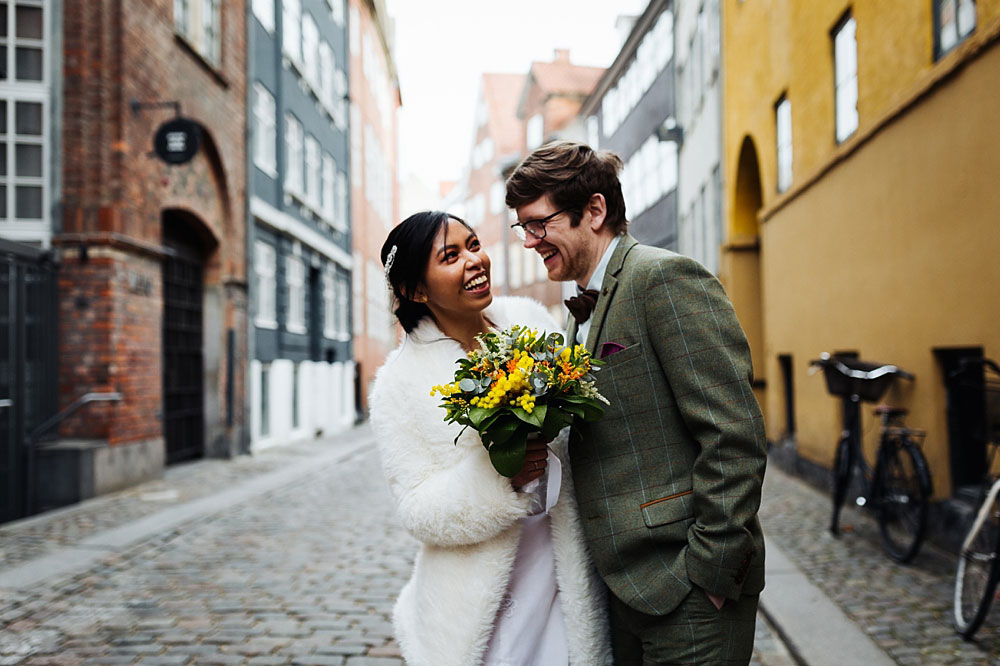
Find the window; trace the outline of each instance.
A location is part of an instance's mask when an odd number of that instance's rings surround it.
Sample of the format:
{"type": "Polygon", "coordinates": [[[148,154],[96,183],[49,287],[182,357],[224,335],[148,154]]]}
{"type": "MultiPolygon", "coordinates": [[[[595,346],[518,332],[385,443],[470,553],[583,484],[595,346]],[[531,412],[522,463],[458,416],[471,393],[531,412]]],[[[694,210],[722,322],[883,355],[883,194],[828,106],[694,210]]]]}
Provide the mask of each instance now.
{"type": "Polygon", "coordinates": [[[301,125],[290,113],[286,118],[285,138],[287,161],[285,179],[286,189],[297,194],[301,194],[303,189],[303,130],[301,125]]]}
{"type": "Polygon", "coordinates": [[[319,37],[319,30],[314,20],[310,14],[306,13],[302,20],[302,61],[304,78],[314,90],[319,90],[320,86],[319,37]]]}
{"type": "Polygon", "coordinates": [[[505,205],[505,187],[504,183],[500,181],[492,182],[490,189],[490,212],[495,215],[499,215],[503,212],[505,205]]]}
{"type": "Polygon", "coordinates": [[[345,17],[345,13],[344,8],[345,4],[345,0],[327,0],[327,3],[330,9],[333,21],[340,27],[344,27],[345,17]]]}
{"type": "Polygon", "coordinates": [[[839,144],[852,135],[858,127],[858,95],[856,21],[852,16],[848,15],[833,32],[835,68],[835,114],[836,139],[839,144]]]}
{"type": "MultiPolygon", "coordinates": [[[[174,11],[175,29],[193,49],[213,65],[218,65],[220,61],[220,37],[219,30],[221,23],[221,0],[174,0],[174,11]]],[[[20,55],[17,63],[20,68],[20,55]]],[[[39,67],[41,62],[39,58],[39,67]]]]}
{"type": "Polygon", "coordinates": [[[309,204],[317,208],[321,202],[320,185],[322,171],[321,156],[321,152],[319,144],[315,137],[309,135],[305,141],[305,153],[306,167],[305,180],[306,186],[305,193],[305,197],[309,204]]]}
{"type": "Polygon", "coordinates": [[[261,83],[254,82],[254,127],[253,156],[255,165],[262,170],[272,175],[276,175],[276,121],[275,117],[276,109],[275,99],[261,83]]]}
{"type": "Polygon", "coordinates": [[[258,327],[267,328],[276,328],[275,298],[276,294],[275,270],[276,264],[274,247],[258,239],[255,243],[254,270],[256,279],[257,307],[255,322],[258,327]]]}
{"type": "Polygon", "coordinates": [[[350,52],[354,55],[358,55],[360,48],[360,11],[353,5],[350,9],[349,34],[349,44],[350,52]]]}
{"type": "Polygon", "coordinates": [[[305,293],[304,264],[300,256],[290,255],[286,259],[286,278],[288,305],[286,324],[286,329],[291,332],[300,333],[305,333],[305,293]]]}
{"type": "Polygon", "coordinates": [[[976,7],[975,0],[934,0],[935,50],[935,59],[941,58],[972,33],[976,26],[976,7]]]}
{"type": "Polygon", "coordinates": [[[544,135],[544,123],[542,114],[536,114],[527,123],[526,134],[527,150],[533,150],[542,144],[544,135]]]}
{"type": "Polygon", "coordinates": [[[348,212],[348,186],[346,173],[337,171],[336,185],[335,212],[334,216],[335,226],[340,229],[345,230],[349,227],[348,212]]]}
{"type": "Polygon", "coordinates": [[[301,0],[283,0],[283,24],[282,47],[284,53],[296,64],[300,63],[302,58],[301,46],[301,0]]]}
{"type": "Polygon", "coordinates": [[[47,79],[45,63],[46,37],[46,3],[42,0],[21,0],[17,2],[0,2],[0,45],[3,49],[0,65],[0,80],[5,81],[30,82],[41,83],[47,79]]]}
{"type": "MultiPolygon", "coordinates": [[[[335,325],[337,334],[343,339],[349,338],[349,296],[350,292],[347,278],[342,274],[338,274],[336,281],[336,292],[335,296],[336,304],[336,311],[335,325]]],[[[385,319],[388,330],[387,335],[388,340],[391,342],[392,325],[388,315],[388,305],[385,319]]],[[[385,296],[386,303],[388,303],[388,289],[383,289],[385,296]]]]}
{"type": "Polygon", "coordinates": [[[322,102],[327,108],[332,110],[334,106],[335,94],[335,86],[334,81],[336,66],[333,50],[327,42],[323,41],[319,47],[319,66],[320,70],[319,79],[319,96],[322,102]]]}
{"type": "Polygon", "coordinates": [[[776,126],[777,161],[777,186],[778,192],[784,192],[792,185],[792,166],[793,162],[791,112],[790,101],[783,95],[775,106],[776,126]]]}
{"type": "Polygon", "coordinates": [[[328,266],[323,275],[324,330],[324,335],[326,338],[333,339],[337,336],[336,317],[336,311],[335,276],[333,266],[328,266]]]}
{"type": "Polygon", "coordinates": [[[587,142],[590,147],[596,151],[599,147],[599,125],[597,116],[589,116],[586,121],[587,142]]]}
{"type": "Polygon", "coordinates": [[[334,160],[332,156],[328,154],[323,154],[322,179],[322,215],[332,222],[335,215],[335,207],[336,169],[334,160]]]}
{"type": "Polygon", "coordinates": [[[275,0],[252,0],[252,6],[253,14],[255,15],[262,26],[269,32],[273,32],[275,25],[275,14],[274,10],[275,4],[275,0]]]}

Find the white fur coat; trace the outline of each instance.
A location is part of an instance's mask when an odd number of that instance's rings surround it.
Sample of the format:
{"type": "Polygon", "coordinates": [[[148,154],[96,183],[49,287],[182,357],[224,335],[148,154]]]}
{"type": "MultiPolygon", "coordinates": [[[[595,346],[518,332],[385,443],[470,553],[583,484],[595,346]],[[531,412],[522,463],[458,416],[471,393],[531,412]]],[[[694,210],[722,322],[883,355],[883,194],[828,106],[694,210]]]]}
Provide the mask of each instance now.
{"type": "MultiPolygon", "coordinates": [[[[528,514],[529,496],[514,491],[509,481],[494,470],[477,433],[468,428],[456,445],[452,442],[462,426],[445,423],[439,397],[429,396],[431,386],[452,382],[457,360],[465,354],[458,342],[445,337],[430,318],[425,318],[391,355],[377,373],[370,399],[371,417],[384,469],[403,526],[421,542],[411,579],[402,590],[394,610],[394,628],[404,659],[412,666],[474,666],[482,661],[513,566],[520,536],[519,519],[528,514]]],[[[573,666],[594,666],[611,663],[604,593],[585,547],[574,495],[565,432],[550,445],[564,463],[561,496],[550,514],[560,598],[566,624],[570,661],[573,666]]],[[[518,323],[550,333],[560,329],[541,305],[525,298],[496,298],[485,313],[502,329],[518,323]]]]}

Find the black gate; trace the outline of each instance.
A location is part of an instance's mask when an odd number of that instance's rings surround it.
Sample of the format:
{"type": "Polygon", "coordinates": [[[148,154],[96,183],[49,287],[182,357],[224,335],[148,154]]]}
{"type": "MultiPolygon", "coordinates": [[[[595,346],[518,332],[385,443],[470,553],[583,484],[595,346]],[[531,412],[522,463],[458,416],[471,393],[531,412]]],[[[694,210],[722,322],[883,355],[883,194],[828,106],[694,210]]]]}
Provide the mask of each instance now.
{"type": "Polygon", "coordinates": [[[203,261],[197,250],[179,242],[167,240],[168,255],[163,265],[163,290],[164,304],[163,323],[164,429],[167,464],[202,457],[204,450],[204,406],[203,349],[203,261]]]}
{"type": "Polygon", "coordinates": [[[55,413],[58,405],[57,380],[57,338],[56,268],[45,251],[0,239],[0,523],[25,516],[29,509],[28,494],[32,460],[25,435],[55,413]]]}

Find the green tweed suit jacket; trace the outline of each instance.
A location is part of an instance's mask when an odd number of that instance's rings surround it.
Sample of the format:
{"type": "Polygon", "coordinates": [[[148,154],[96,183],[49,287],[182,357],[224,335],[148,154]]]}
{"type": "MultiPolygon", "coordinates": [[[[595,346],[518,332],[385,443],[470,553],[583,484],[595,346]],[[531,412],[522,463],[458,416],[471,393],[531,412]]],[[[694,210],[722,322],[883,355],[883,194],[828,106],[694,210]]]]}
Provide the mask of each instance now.
{"type": "MultiPolygon", "coordinates": [[[[643,245],[625,234],[612,255],[595,309],[586,345],[597,358],[612,351],[597,374],[598,389],[611,403],[601,421],[580,424],[570,450],[576,492],[588,544],[601,576],[613,594],[634,609],[650,615],[664,615],[675,609],[694,586],[730,599],[759,593],[763,587],[764,543],[757,515],[766,460],[765,433],[761,411],[751,390],[752,370],[749,346],[722,285],[703,266],[685,256],[643,245]]],[[[573,340],[578,328],[573,320],[567,333],[573,340]]]]}

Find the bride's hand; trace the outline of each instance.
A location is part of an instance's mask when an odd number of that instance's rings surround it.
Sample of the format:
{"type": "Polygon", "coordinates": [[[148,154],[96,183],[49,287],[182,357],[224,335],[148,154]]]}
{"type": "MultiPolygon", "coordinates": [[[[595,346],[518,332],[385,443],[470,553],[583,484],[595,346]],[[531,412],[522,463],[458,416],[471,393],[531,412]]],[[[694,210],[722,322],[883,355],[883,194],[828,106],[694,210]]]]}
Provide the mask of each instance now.
{"type": "Polygon", "coordinates": [[[511,478],[511,483],[514,488],[520,488],[541,477],[545,471],[547,464],[547,441],[542,439],[537,435],[530,435],[527,440],[527,447],[524,465],[518,474],[511,478]]]}

